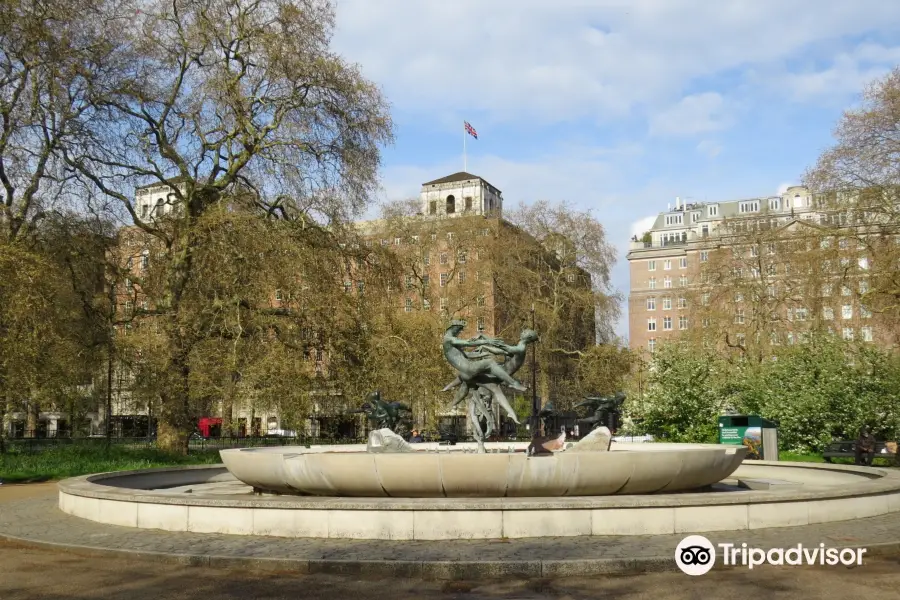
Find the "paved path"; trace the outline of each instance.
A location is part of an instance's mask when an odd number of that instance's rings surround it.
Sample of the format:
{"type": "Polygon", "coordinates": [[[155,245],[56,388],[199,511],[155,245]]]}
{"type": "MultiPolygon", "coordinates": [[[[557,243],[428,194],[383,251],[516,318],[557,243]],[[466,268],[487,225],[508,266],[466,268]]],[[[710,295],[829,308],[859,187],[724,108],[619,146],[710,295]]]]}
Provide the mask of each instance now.
{"type": "MultiPolygon", "coordinates": [[[[496,577],[505,574],[542,577],[572,576],[614,572],[675,570],[674,549],[684,535],[563,537],[486,541],[382,541],[256,537],[143,530],[100,524],[64,514],[56,508],[56,497],[44,491],[33,498],[0,503],[0,537],[10,540],[26,540],[33,544],[56,548],[63,547],[84,554],[127,554],[153,560],[214,567],[237,567],[310,573],[342,573],[447,579],[496,577]]],[[[729,542],[763,548],[803,546],[867,547],[869,556],[900,551],[900,519],[896,514],[862,520],[800,527],[706,534],[713,543],[729,542]]]]}
{"type": "Polygon", "coordinates": [[[368,599],[419,600],[693,600],[709,598],[784,600],[827,599],[831,600],[896,599],[900,588],[900,562],[883,558],[873,560],[858,568],[771,568],[764,570],[722,570],[691,578],[679,572],[590,577],[532,578],[511,577],[492,581],[431,581],[311,574],[257,572],[233,569],[195,568],[119,558],[96,559],[47,550],[15,548],[0,542],[0,597],[4,600],[269,600],[327,600],[368,599]]]}

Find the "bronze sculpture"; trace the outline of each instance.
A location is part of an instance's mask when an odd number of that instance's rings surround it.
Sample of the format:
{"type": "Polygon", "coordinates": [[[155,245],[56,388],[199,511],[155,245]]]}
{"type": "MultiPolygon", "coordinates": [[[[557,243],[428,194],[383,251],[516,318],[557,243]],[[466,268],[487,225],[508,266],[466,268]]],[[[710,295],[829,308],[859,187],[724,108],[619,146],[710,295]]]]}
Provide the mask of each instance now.
{"type": "Polygon", "coordinates": [[[478,451],[484,453],[484,441],[496,427],[491,403],[495,400],[518,425],[519,419],[501,388],[504,384],[518,391],[525,391],[526,387],[512,377],[524,363],[528,344],[536,342],[538,338],[537,333],[529,329],[522,330],[518,344],[510,345],[499,339],[481,335],[468,339],[457,338],[466,325],[465,321],[455,320],[450,323],[443,338],[443,349],[445,357],[459,374],[443,391],[458,387],[452,406],[457,405],[468,398],[467,412],[472,424],[474,437],[478,443],[478,451]],[[494,356],[503,356],[505,360],[501,363],[495,360],[494,356]],[[486,421],[483,429],[481,421],[486,421]]]}

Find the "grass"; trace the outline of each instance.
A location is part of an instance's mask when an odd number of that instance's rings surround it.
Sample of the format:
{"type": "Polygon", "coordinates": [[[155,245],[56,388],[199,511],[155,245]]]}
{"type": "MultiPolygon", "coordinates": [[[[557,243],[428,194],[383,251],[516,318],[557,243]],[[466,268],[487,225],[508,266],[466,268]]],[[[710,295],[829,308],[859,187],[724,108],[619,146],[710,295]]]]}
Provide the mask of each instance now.
{"type": "MultiPolygon", "coordinates": [[[[826,462],[821,454],[802,454],[783,451],[779,453],[779,460],[783,461],[800,462],[822,463],[826,462]]],[[[892,458],[885,458],[876,454],[873,460],[873,466],[891,467],[895,466],[893,462],[892,458]]],[[[855,463],[853,458],[833,458],[831,462],[834,464],[851,465],[855,463]]]]}
{"type": "Polygon", "coordinates": [[[191,452],[188,456],[170,454],[153,448],[132,448],[94,444],[86,445],[73,444],[50,447],[38,452],[25,452],[15,449],[0,456],[0,481],[7,483],[18,483],[56,480],[85,474],[182,465],[213,464],[221,462],[217,451],[201,451],[191,452]]]}

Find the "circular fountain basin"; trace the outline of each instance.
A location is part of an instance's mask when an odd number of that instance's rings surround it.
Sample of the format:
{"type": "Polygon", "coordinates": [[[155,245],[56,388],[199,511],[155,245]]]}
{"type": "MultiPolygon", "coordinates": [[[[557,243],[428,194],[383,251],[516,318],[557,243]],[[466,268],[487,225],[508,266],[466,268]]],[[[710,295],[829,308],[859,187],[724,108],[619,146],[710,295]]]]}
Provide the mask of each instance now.
{"type": "MultiPolygon", "coordinates": [[[[255,493],[252,486],[238,480],[223,466],[184,467],[89,475],[65,480],[59,483],[59,508],[70,515],[102,523],[135,528],[238,535],[336,539],[429,540],[520,538],[554,536],[619,536],[696,533],[810,525],[900,513],[900,474],[897,470],[824,464],[747,461],[723,480],[702,491],[597,496],[436,498],[342,497],[288,495],[255,493]]],[[[359,446],[343,450],[360,453],[359,446]]]]}
{"type": "Polygon", "coordinates": [[[616,444],[607,452],[581,452],[565,451],[546,456],[529,457],[521,451],[495,452],[483,454],[425,447],[409,453],[368,453],[357,447],[318,448],[290,447],[221,450],[220,454],[226,467],[234,477],[258,490],[278,493],[337,497],[452,498],[551,497],[622,495],[679,492],[707,487],[728,477],[740,466],[746,453],[744,446],[693,444],[616,444]]]}

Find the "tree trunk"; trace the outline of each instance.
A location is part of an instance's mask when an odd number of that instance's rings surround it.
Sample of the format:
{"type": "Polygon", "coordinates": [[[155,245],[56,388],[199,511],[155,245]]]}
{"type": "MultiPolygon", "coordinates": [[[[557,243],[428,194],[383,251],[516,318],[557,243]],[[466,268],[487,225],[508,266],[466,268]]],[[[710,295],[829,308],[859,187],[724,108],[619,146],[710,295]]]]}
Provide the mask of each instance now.
{"type": "Polygon", "coordinates": [[[161,395],[161,405],[158,410],[157,447],[164,451],[176,454],[187,455],[189,450],[189,438],[194,428],[190,407],[189,386],[190,368],[188,364],[188,353],[185,346],[180,339],[173,339],[172,352],[169,361],[169,376],[166,380],[168,384],[161,395]]]}
{"type": "Polygon", "coordinates": [[[35,438],[37,433],[39,420],[40,408],[39,403],[31,399],[26,405],[26,414],[25,437],[35,438]]]}
{"type": "Polygon", "coordinates": [[[7,416],[9,402],[7,392],[0,392],[0,454],[4,454],[6,451],[6,438],[8,429],[7,416]]]}

